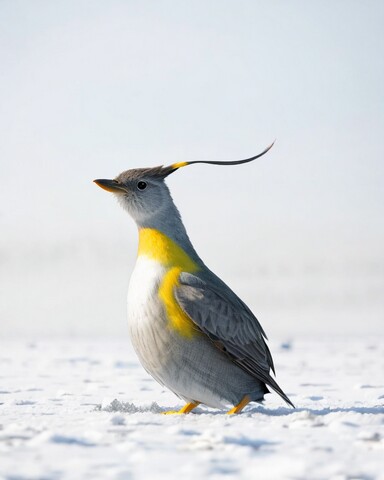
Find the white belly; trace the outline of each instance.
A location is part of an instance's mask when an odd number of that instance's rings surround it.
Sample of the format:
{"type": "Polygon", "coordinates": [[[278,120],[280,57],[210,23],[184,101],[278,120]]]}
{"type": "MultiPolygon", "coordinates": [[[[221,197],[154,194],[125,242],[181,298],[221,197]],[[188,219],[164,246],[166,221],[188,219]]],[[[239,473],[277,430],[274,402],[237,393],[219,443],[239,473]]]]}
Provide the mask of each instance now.
{"type": "Polygon", "coordinates": [[[137,261],[129,283],[127,303],[128,309],[128,320],[129,332],[133,346],[144,368],[161,383],[163,383],[161,376],[161,367],[165,360],[165,356],[168,350],[167,345],[170,340],[169,333],[163,307],[158,296],[158,290],[165,271],[164,267],[159,263],[144,256],[140,256],[137,261]]]}

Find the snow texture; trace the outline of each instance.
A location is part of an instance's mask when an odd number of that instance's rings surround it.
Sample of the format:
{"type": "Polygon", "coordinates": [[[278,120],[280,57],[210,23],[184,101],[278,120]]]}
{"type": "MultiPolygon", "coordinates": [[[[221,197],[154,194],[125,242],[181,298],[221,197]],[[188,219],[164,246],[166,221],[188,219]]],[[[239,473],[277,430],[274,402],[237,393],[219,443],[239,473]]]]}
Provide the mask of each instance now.
{"type": "Polygon", "coordinates": [[[98,340],[4,341],[0,351],[0,478],[8,480],[114,479],[119,480],[142,479],[202,478],[217,479],[302,479],[363,480],[384,479],[384,348],[382,338],[286,339],[272,345],[279,382],[298,408],[290,410],[276,394],[268,395],[263,405],[251,404],[238,416],[227,416],[221,411],[200,407],[187,416],[160,415],[164,411],[183,405],[179,399],[152,380],[141,367],[127,341],[98,340]]]}

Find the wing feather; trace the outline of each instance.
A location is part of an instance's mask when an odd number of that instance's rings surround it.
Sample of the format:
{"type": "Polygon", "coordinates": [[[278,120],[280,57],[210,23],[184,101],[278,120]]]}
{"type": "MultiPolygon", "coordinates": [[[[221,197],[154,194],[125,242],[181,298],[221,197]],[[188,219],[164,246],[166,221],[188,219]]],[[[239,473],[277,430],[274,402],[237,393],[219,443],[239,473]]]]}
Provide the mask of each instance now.
{"type": "Polygon", "coordinates": [[[280,395],[289,405],[294,406],[270,374],[270,369],[275,373],[272,357],[266,342],[266,336],[260,324],[249,308],[223,283],[205,281],[195,275],[183,272],[179,278],[179,283],[175,290],[175,297],[181,308],[202,331],[212,340],[215,345],[226,353],[234,363],[268,385],[280,395]]]}

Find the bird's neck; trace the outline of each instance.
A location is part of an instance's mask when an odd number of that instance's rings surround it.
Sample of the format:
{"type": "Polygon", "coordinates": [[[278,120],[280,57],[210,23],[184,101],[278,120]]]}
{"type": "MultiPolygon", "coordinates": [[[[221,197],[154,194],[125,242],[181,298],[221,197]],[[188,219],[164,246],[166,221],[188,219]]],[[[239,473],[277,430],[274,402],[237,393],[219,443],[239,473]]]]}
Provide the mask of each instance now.
{"type": "Polygon", "coordinates": [[[172,266],[178,266],[190,272],[195,271],[200,268],[202,261],[198,256],[189,238],[178,211],[174,205],[174,211],[167,210],[163,215],[158,215],[149,221],[138,223],[139,237],[138,256],[144,255],[160,262],[165,265],[172,266]]]}
{"type": "Polygon", "coordinates": [[[185,252],[186,251],[171,239],[157,229],[147,228],[141,228],[139,231],[139,238],[138,257],[144,256],[160,263],[167,268],[177,267],[181,271],[186,271],[191,273],[197,271],[199,268],[198,262],[185,252]]]}

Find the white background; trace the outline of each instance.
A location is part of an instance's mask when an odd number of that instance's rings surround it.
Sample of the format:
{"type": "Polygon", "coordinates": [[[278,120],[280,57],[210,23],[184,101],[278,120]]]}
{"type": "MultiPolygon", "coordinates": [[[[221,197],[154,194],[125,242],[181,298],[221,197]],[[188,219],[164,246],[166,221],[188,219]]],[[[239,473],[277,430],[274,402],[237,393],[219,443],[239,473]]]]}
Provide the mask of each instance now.
{"type": "Polygon", "coordinates": [[[169,177],[168,183],[197,250],[210,268],[223,277],[252,308],[270,335],[382,333],[384,316],[384,229],[383,225],[384,79],[383,4],[379,1],[289,1],[194,1],[112,1],[4,1],[0,3],[0,335],[4,338],[12,336],[55,336],[126,335],[125,298],[129,276],[134,264],[137,236],[134,224],[111,197],[91,183],[94,178],[112,178],[125,169],[201,159],[237,159],[257,154],[276,138],[276,144],[269,154],[251,165],[235,167],[190,166],[169,177]]]}

